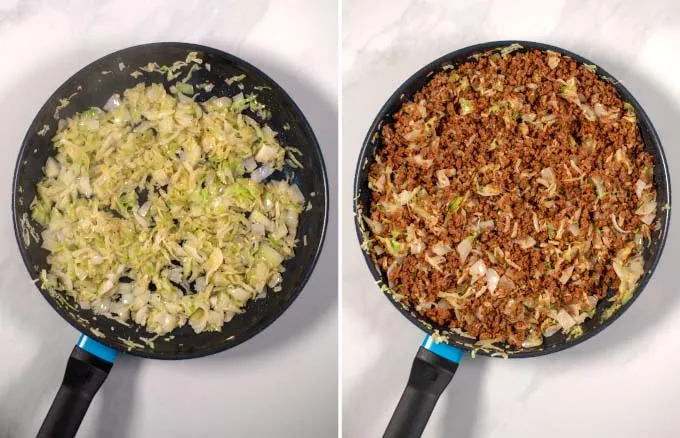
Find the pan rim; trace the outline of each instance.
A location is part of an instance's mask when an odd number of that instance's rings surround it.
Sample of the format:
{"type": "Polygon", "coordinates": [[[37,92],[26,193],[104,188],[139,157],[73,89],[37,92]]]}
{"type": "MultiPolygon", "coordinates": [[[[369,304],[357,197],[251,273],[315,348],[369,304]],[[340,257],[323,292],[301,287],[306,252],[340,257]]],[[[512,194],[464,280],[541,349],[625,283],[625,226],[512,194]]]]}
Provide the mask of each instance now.
{"type": "Polygon", "coordinates": [[[281,85],[256,66],[230,53],[205,45],[184,42],[164,41],[135,45],[121,49],[98,58],[68,77],[46,100],[36,114],[25,135],[18,153],[12,180],[12,189],[11,206],[15,238],[23,263],[40,294],[60,316],[79,332],[85,334],[94,340],[122,353],[150,359],[171,360],[180,360],[202,357],[218,353],[235,347],[259,334],[282,316],[299,296],[311,277],[320,257],[325,241],[329,219],[329,185],[326,166],[321,147],[312,127],[299,106],[281,85]],[[324,197],[319,242],[305,273],[301,277],[289,299],[281,306],[260,320],[256,326],[245,334],[228,342],[180,353],[156,353],[152,351],[129,349],[122,343],[108,337],[100,338],[87,326],[81,325],[46,292],[40,287],[36,278],[32,274],[31,260],[22,241],[20,219],[18,215],[18,182],[23,156],[30,147],[29,142],[32,133],[38,130],[39,115],[48,110],[50,102],[55,98],[61,97],[75,78],[91,70],[96,65],[106,60],[112,59],[130,52],[160,48],[176,48],[213,54],[230,62],[253,71],[262,77],[290,106],[299,117],[297,121],[302,127],[302,131],[309,135],[311,142],[311,148],[320,166],[320,171],[324,197]]]}
{"type": "MultiPolygon", "coordinates": [[[[583,57],[568,50],[548,44],[523,40],[500,40],[480,43],[464,47],[445,54],[427,64],[408,77],[389,97],[381,107],[370,126],[361,147],[355,171],[353,186],[353,206],[355,230],[359,243],[363,242],[359,213],[359,197],[361,192],[360,181],[362,173],[362,165],[371,146],[372,139],[386,117],[390,116],[389,111],[395,102],[402,101],[401,96],[408,92],[413,83],[433,72],[440,71],[443,65],[449,64],[457,65],[455,59],[463,56],[467,57],[498,48],[518,44],[523,48],[543,51],[550,50],[572,58],[580,64],[596,65],[598,76],[611,78],[618,93],[633,106],[639,118],[638,126],[643,127],[649,132],[650,141],[646,145],[658,150],[658,156],[662,169],[663,181],[657,182],[657,188],[664,187],[668,198],[668,205],[671,205],[671,192],[670,177],[667,160],[659,136],[647,114],[639,103],[623,84],[598,65],[583,57]]],[[[640,282],[631,298],[604,322],[592,328],[580,336],[545,349],[512,352],[506,351],[501,355],[482,349],[477,350],[469,344],[445,338],[441,341],[466,351],[477,351],[477,354],[494,357],[521,358],[535,357],[562,351],[579,344],[593,337],[612,324],[630,307],[644,290],[656,269],[664,250],[670,226],[671,207],[658,216],[664,222],[660,231],[659,249],[651,261],[648,273],[640,282]]],[[[417,318],[410,313],[411,307],[406,309],[389,294],[384,292],[383,294],[401,314],[413,324],[428,334],[433,335],[438,329],[430,322],[417,318]]],[[[383,275],[378,270],[367,252],[361,248],[362,254],[375,281],[379,284],[383,284],[383,275]]]]}

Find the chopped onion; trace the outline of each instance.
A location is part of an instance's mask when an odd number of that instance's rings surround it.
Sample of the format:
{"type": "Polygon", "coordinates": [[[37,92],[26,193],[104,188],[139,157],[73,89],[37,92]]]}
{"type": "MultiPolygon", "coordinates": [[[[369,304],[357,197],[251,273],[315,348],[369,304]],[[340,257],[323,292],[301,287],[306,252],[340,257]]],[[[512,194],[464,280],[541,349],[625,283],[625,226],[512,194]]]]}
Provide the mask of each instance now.
{"type": "Polygon", "coordinates": [[[427,109],[425,105],[426,102],[423,100],[421,100],[417,106],[417,109],[419,114],[422,118],[426,118],[427,114],[427,109]]]}
{"type": "Polygon", "coordinates": [[[477,279],[486,275],[487,269],[486,265],[482,259],[478,259],[473,265],[471,265],[468,271],[471,275],[473,278],[473,283],[477,279]]]}
{"type": "Polygon", "coordinates": [[[459,243],[456,248],[462,263],[464,263],[472,249],[472,244],[474,240],[474,236],[468,236],[459,243]]]}
{"type": "Polygon", "coordinates": [[[522,348],[528,348],[537,347],[543,344],[543,340],[542,336],[538,335],[540,336],[527,337],[522,343],[522,348]]]}
{"type": "Polygon", "coordinates": [[[275,272],[270,278],[267,284],[270,288],[274,288],[275,287],[283,281],[283,278],[280,272],[275,272]]]}
{"type": "Polygon", "coordinates": [[[635,213],[638,215],[642,216],[646,216],[656,211],[656,201],[653,197],[648,197],[646,201],[637,209],[635,213]]]}
{"type": "Polygon", "coordinates": [[[409,157],[409,160],[421,167],[427,168],[431,167],[433,163],[433,159],[425,159],[420,155],[416,155],[412,157],[409,157]]]}
{"type": "Polygon", "coordinates": [[[375,234],[379,234],[383,232],[383,227],[381,223],[377,221],[374,221],[366,216],[364,216],[364,221],[375,234]]]}
{"type": "Polygon", "coordinates": [[[133,214],[133,218],[138,224],[144,228],[147,228],[149,225],[145,219],[137,214],[133,214]]]}
{"type": "Polygon", "coordinates": [[[137,311],[134,316],[134,320],[136,324],[142,325],[146,325],[149,314],[149,307],[145,305],[138,310],[137,311]]]}
{"type": "Polygon", "coordinates": [[[518,225],[519,225],[517,221],[515,221],[512,228],[511,236],[509,236],[513,239],[516,238],[518,231],[518,225]]]}
{"type": "Polygon", "coordinates": [[[290,194],[292,202],[301,203],[305,201],[305,198],[301,191],[297,185],[298,184],[292,184],[290,187],[290,194]]]}
{"type": "Polygon", "coordinates": [[[504,275],[500,277],[497,287],[504,290],[511,290],[515,288],[515,284],[513,280],[508,277],[507,275],[504,275]]]}
{"type": "Polygon", "coordinates": [[[585,117],[588,121],[593,121],[597,120],[597,117],[593,109],[587,104],[581,104],[581,109],[585,117]]]}
{"type": "Polygon", "coordinates": [[[108,313],[110,311],[111,301],[108,297],[105,297],[98,300],[93,303],[93,310],[95,313],[102,314],[108,313]]]}
{"type": "Polygon", "coordinates": [[[417,240],[409,244],[410,248],[410,252],[415,255],[418,254],[423,251],[424,247],[425,246],[423,242],[419,240],[417,240]]]}
{"type": "Polygon", "coordinates": [[[442,272],[442,270],[440,266],[439,265],[445,261],[444,257],[442,256],[428,257],[430,256],[426,255],[424,257],[426,262],[432,266],[435,269],[440,272],[442,272]]]}
{"type": "Polygon", "coordinates": [[[413,195],[413,191],[404,190],[394,197],[399,205],[405,205],[409,203],[413,195]]]}
{"type": "Polygon", "coordinates": [[[556,313],[553,310],[551,317],[555,319],[560,325],[565,332],[572,328],[577,322],[572,317],[566,310],[562,309],[556,313]]]}
{"type": "Polygon", "coordinates": [[[120,302],[122,305],[131,306],[134,301],[134,296],[130,293],[125,293],[121,295],[120,302]]]}
{"type": "Polygon", "coordinates": [[[107,101],[103,108],[104,110],[108,112],[122,105],[122,102],[120,98],[120,95],[116,93],[111,96],[107,101]]]}
{"type": "Polygon", "coordinates": [[[572,275],[574,270],[574,266],[572,265],[564,270],[559,280],[562,285],[564,285],[568,282],[572,275]]]}
{"type": "Polygon", "coordinates": [[[264,125],[262,129],[262,131],[265,135],[267,137],[271,137],[273,138],[277,136],[278,134],[278,132],[273,130],[270,126],[266,125],[264,125]]]}
{"type": "Polygon", "coordinates": [[[386,180],[386,176],[383,174],[381,174],[376,181],[369,178],[369,186],[370,188],[379,192],[383,192],[386,180]]]}
{"type": "Polygon", "coordinates": [[[389,267],[386,272],[388,280],[389,286],[392,287],[393,287],[392,274],[397,267],[398,267],[398,264],[395,260],[389,267]]]}
{"type": "Polygon", "coordinates": [[[437,182],[437,186],[441,188],[446,187],[448,187],[450,184],[449,178],[446,175],[444,170],[437,170],[436,172],[437,182]]]}
{"type": "Polygon", "coordinates": [[[536,244],[536,240],[532,237],[531,236],[527,236],[517,242],[519,243],[521,249],[525,250],[532,247],[536,244]]]}
{"type": "Polygon", "coordinates": [[[110,306],[109,311],[111,314],[118,315],[121,320],[127,320],[129,316],[128,308],[130,307],[119,302],[112,302],[110,306]]]}
{"type": "Polygon", "coordinates": [[[285,225],[293,232],[297,229],[298,221],[298,215],[294,210],[290,209],[286,209],[284,212],[284,217],[285,225]]]}
{"type": "Polygon", "coordinates": [[[560,62],[560,55],[550,51],[548,53],[548,65],[550,69],[555,69],[560,62]]]}
{"type": "Polygon", "coordinates": [[[260,223],[253,222],[252,224],[251,222],[251,230],[254,235],[259,236],[264,236],[265,234],[265,225],[260,223]]]}
{"type": "Polygon", "coordinates": [[[631,293],[635,287],[639,278],[640,278],[644,271],[642,258],[638,255],[625,265],[617,256],[613,263],[614,270],[620,280],[620,284],[619,291],[622,296],[631,293]]]}
{"type": "Polygon", "coordinates": [[[45,175],[50,178],[55,178],[59,175],[60,171],[60,166],[58,162],[52,157],[49,157],[46,162],[44,172],[45,170],[45,175]]]}
{"type": "Polygon", "coordinates": [[[139,208],[138,213],[141,217],[145,217],[148,213],[151,206],[152,205],[150,201],[147,201],[139,208]]]}
{"type": "Polygon", "coordinates": [[[536,213],[534,211],[532,214],[533,225],[536,232],[540,232],[540,230],[538,218],[536,213]]]}
{"type": "Polygon", "coordinates": [[[257,163],[253,157],[249,157],[244,160],[244,167],[247,172],[251,172],[257,168],[257,163]]]}
{"type": "Polygon", "coordinates": [[[477,193],[481,196],[489,197],[494,196],[495,196],[501,193],[501,190],[489,184],[482,187],[477,190],[477,193]]]}
{"type": "Polygon", "coordinates": [[[507,255],[504,258],[506,263],[510,266],[514,268],[514,269],[521,270],[521,267],[508,258],[507,255]]]}
{"type": "Polygon", "coordinates": [[[177,267],[169,269],[166,272],[167,279],[172,282],[179,283],[181,283],[183,279],[183,271],[181,267],[177,267]]]}
{"type": "Polygon", "coordinates": [[[543,336],[548,337],[552,336],[556,333],[560,331],[562,327],[560,324],[555,324],[545,328],[542,333],[543,333],[543,336]]]}
{"type": "Polygon", "coordinates": [[[436,303],[427,301],[424,301],[417,305],[416,308],[418,310],[428,310],[436,306],[436,303]]]}
{"type": "Polygon", "coordinates": [[[642,196],[644,190],[650,188],[651,186],[652,185],[646,184],[640,179],[639,178],[635,184],[635,192],[639,200],[642,196]]]}
{"type": "Polygon", "coordinates": [[[598,200],[602,199],[605,195],[606,194],[605,187],[603,180],[599,177],[594,177],[592,178],[591,179],[593,186],[594,184],[596,195],[596,199],[598,200]]]}
{"type": "Polygon", "coordinates": [[[651,225],[655,218],[655,214],[653,212],[652,214],[644,216],[641,219],[642,222],[648,225],[651,225]]]}
{"type": "Polygon", "coordinates": [[[252,172],[250,178],[252,182],[259,183],[264,180],[274,172],[274,169],[267,165],[268,164],[264,164],[252,172]]]}
{"type": "Polygon", "coordinates": [[[512,317],[518,304],[517,302],[518,301],[513,298],[512,298],[508,300],[503,309],[503,313],[507,316],[512,317]]]}
{"type": "Polygon", "coordinates": [[[100,286],[99,291],[99,296],[104,295],[108,292],[112,290],[114,285],[113,281],[110,279],[105,280],[100,286]]]}
{"type": "Polygon", "coordinates": [[[489,268],[486,272],[486,281],[487,281],[486,285],[489,290],[489,292],[493,294],[497,287],[499,283],[500,277],[498,273],[492,268],[489,268]]]}
{"type": "Polygon", "coordinates": [[[207,325],[208,313],[205,309],[201,308],[197,308],[189,318],[189,324],[196,333],[200,333],[205,330],[207,325]]]}
{"type": "Polygon", "coordinates": [[[268,145],[264,144],[259,150],[254,157],[256,161],[260,163],[271,162],[276,159],[279,149],[273,146],[268,145]]]}
{"type": "Polygon", "coordinates": [[[544,185],[548,190],[556,185],[556,178],[554,170],[550,167],[542,169],[540,173],[541,177],[536,180],[539,184],[544,185]]]}
{"type": "Polygon", "coordinates": [[[479,223],[479,228],[482,230],[487,230],[494,229],[495,225],[494,221],[492,220],[487,220],[489,221],[484,221],[479,223]]]}
{"type": "Polygon", "coordinates": [[[589,315],[585,312],[580,312],[574,318],[577,324],[581,324],[587,319],[589,315]]]}
{"type": "Polygon", "coordinates": [[[207,281],[205,276],[201,276],[196,279],[194,284],[194,288],[196,292],[200,292],[205,288],[207,281]]]}
{"type": "Polygon", "coordinates": [[[594,106],[594,111],[596,116],[599,118],[609,115],[607,110],[602,104],[598,103],[597,102],[594,106]]]}
{"type": "Polygon", "coordinates": [[[578,226],[572,223],[570,223],[567,228],[570,233],[575,237],[578,237],[580,233],[580,230],[578,226]]]}
{"type": "Polygon", "coordinates": [[[615,152],[615,157],[617,162],[624,163],[628,171],[628,174],[631,174],[633,169],[629,159],[628,158],[625,148],[620,148],[615,152]]]}
{"type": "Polygon", "coordinates": [[[618,224],[616,219],[616,215],[613,213],[611,214],[611,218],[613,225],[614,229],[618,232],[622,234],[626,234],[630,233],[630,231],[626,231],[621,228],[618,224]]]}
{"type": "Polygon", "coordinates": [[[78,191],[84,196],[89,198],[92,194],[92,189],[89,178],[88,176],[83,176],[79,178],[78,179],[78,191]]]}
{"type": "Polygon", "coordinates": [[[439,256],[443,256],[447,254],[453,250],[448,246],[440,242],[440,243],[435,244],[432,248],[432,250],[435,254],[439,256]]]}
{"type": "Polygon", "coordinates": [[[422,136],[422,131],[419,129],[415,129],[405,134],[404,135],[404,139],[410,142],[413,141],[417,140],[418,138],[422,136]]]}

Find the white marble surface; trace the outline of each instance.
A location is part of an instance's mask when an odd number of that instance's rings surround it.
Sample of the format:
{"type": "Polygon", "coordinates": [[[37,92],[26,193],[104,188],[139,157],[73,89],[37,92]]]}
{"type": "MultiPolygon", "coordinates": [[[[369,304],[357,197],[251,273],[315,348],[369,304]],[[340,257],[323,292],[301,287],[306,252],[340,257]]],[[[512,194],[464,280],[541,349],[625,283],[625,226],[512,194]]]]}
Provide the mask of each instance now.
{"type": "MultiPolygon", "coordinates": [[[[390,305],[374,284],[355,240],[351,209],[351,183],[360,146],[374,115],[394,90],[416,70],[447,52],[478,42],[507,39],[528,39],[564,47],[591,59],[622,80],[647,111],[664,143],[676,193],[680,193],[680,152],[676,144],[680,136],[680,83],[678,79],[680,43],[680,3],[673,1],[545,1],[541,0],[485,1],[345,0],[343,4],[343,116],[342,165],[343,301],[343,436],[355,438],[380,436],[403,389],[422,334],[390,305]]],[[[567,438],[576,437],[642,437],[667,438],[680,436],[680,425],[674,415],[680,408],[680,353],[675,335],[680,329],[680,294],[676,276],[680,253],[680,234],[672,228],[661,263],[646,290],[624,316],[598,336],[568,351],[535,359],[507,360],[466,357],[435,411],[426,430],[425,437],[536,437],[567,438]]]]}
{"type": "MultiPolygon", "coordinates": [[[[0,219],[0,365],[0,438],[34,436],[60,383],[67,358],[78,334],[53,311],[33,286],[20,259],[11,226],[10,199],[11,178],[17,152],[29,123],[45,100],[69,76],[93,60],[123,47],[154,41],[186,41],[209,45],[235,54],[258,66],[283,86],[307,115],[323,147],[331,182],[331,204],[335,211],[337,187],[337,3],[333,1],[151,1],[27,1],[0,0],[0,138],[0,186],[4,194],[0,219]]],[[[173,362],[120,357],[85,418],[78,437],[307,437],[331,437],[337,435],[337,220],[332,219],[320,264],[300,297],[284,315],[261,334],[233,350],[202,359],[173,362]]]]}

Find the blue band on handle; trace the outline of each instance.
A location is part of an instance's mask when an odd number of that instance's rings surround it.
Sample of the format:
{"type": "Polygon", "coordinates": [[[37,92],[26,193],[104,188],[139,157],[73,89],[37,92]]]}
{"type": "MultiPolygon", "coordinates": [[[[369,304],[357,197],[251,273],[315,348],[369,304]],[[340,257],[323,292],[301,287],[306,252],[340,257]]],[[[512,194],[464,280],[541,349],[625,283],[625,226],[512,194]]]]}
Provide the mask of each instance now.
{"type": "Polygon", "coordinates": [[[99,358],[110,363],[114,363],[117,355],[117,351],[102,344],[94,340],[83,334],[82,333],[77,343],[78,347],[99,358]]]}
{"type": "Polygon", "coordinates": [[[461,359],[464,352],[460,349],[452,346],[445,343],[436,343],[429,334],[427,335],[422,343],[422,347],[452,362],[459,363],[461,359]]]}

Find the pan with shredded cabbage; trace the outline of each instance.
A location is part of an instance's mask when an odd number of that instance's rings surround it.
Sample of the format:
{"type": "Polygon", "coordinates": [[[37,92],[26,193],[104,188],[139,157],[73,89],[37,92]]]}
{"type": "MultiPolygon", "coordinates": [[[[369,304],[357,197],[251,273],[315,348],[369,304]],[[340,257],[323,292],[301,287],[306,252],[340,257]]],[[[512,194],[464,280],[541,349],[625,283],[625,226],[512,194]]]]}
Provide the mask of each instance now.
{"type": "Polygon", "coordinates": [[[328,182],[321,148],[304,114],[282,87],[256,67],[232,55],[210,47],[178,42],[161,42],[128,47],[97,59],[70,77],[47,99],[28,129],[17,158],[12,189],[12,209],[15,235],[23,262],[44,298],[63,319],[82,333],[68,360],[64,380],[37,435],[42,436],[74,436],[93,398],[115,362],[117,351],[147,358],[179,360],[201,357],[233,348],[261,332],[286,311],[306,285],[320,256],[328,221],[328,182]]]}
{"type": "Polygon", "coordinates": [[[92,108],[61,121],[53,142],[57,155],[48,159],[31,208],[32,218],[42,226],[42,247],[49,251],[48,268],[39,273],[43,288],[72,296],[80,306],[124,323],[131,321],[146,327],[149,332],[161,335],[188,324],[197,332],[219,330],[252,300],[264,296],[268,288],[278,292],[284,271],[281,263],[294,255],[299,217],[305,206],[305,198],[296,185],[269,177],[282,168],[288,151],[278,142],[276,132],[243,113],[249,106],[255,111],[255,100],[240,93],[233,97],[213,97],[202,104],[182,93],[192,90],[174,89],[169,94],[161,84],[140,84],[112,97],[103,109],[92,108]]]}

